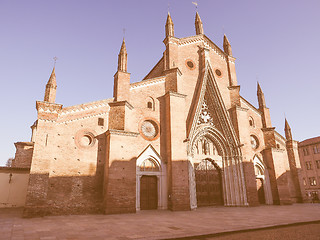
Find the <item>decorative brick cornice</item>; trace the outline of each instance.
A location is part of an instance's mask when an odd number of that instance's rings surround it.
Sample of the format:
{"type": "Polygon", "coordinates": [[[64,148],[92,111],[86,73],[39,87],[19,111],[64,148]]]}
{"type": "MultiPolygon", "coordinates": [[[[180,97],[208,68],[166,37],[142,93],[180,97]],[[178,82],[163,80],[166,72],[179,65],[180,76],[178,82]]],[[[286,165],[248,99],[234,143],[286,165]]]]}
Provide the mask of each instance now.
{"type": "MultiPolygon", "coordinates": [[[[201,42],[205,45],[204,46],[212,50],[220,56],[223,60],[227,60],[227,56],[224,52],[223,50],[222,50],[207,37],[206,35],[202,34],[200,35],[192,36],[184,38],[180,38],[179,45],[180,46],[182,46],[196,43],[201,42]]],[[[228,59],[229,61],[234,63],[235,58],[233,57],[232,57],[228,59]]]]}
{"type": "Polygon", "coordinates": [[[63,105],[62,104],[48,103],[50,102],[40,101],[36,101],[36,108],[39,114],[40,113],[46,113],[59,114],[61,111],[63,105]]]}
{"type": "Polygon", "coordinates": [[[75,113],[84,111],[91,110],[99,108],[108,106],[108,103],[114,100],[112,99],[114,98],[109,98],[111,99],[106,99],[98,101],[88,103],[77,105],[72,106],[64,108],[62,110],[60,115],[66,115],[75,113]]]}
{"type": "Polygon", "coordinates": [[[157,84],[164,83],[165,81],[165,76],[161,76],[159,77],[143,80],[139,82],[134,83],[130,85],[130,90],[134,89],[148,86],[157,84]]]}
{"type": "Polygon", "coordinates": [[[108,114],[106,113],[108,112],[104,112],[102,113],[92,114],[84,116],[85,117],[81,117],[75,118],[77,117],[70,119],[58,119],[57,125],[58,124],[63,124],[72,122],[80,120],[92,118],[104,115],[108,114]]]}
{"type": "Polygon", "coordinates": [[[164,45],[165,44],[166,45],[170,43],[177,44],[179,44],[179,41],[180,39],[176,37],[172,36],[169,36],[167,37],[163,40],[164,45]]]}

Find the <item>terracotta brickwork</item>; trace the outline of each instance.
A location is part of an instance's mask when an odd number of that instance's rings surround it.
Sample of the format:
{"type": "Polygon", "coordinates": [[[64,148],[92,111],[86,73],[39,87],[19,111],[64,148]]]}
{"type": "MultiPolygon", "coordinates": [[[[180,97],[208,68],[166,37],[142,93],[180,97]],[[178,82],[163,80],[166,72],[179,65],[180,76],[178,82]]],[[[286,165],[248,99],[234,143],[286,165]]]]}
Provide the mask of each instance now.
{"type": "Polygon", "coordinates": [[[124,39],[118,57],[118,69],[114,76],[114,98],[68,107],[55,103],[55,94],[58,89],[54,69],[47,84],[44,101],[37,101],[38,119],[32,127],[32,143],[17,143],[16,164],[31,164],[30,176],[25,211],[25,216],[60,214],[95,213],[116,213],[135,212],[141,209],[156,209],[189,210],[201,205],[213,205],[222,203],[226,206],[255,206],[261,204],[289,204],[300,199],[298,154],[295,143],[292,139],[282,137],[272,126],[270,115],[262,89],[258,83],[257,95],[259,108],[255,107],[241,96],[236,74],[235,59],[232,55],[231,43],[224,35],[223,51],[205,35],[201,19],[197,12],[195,24],[196,36],[181,38],[174,37],[174,25],[170,14],[166,22],[165,50],[162,57],[152,70],[140,82],[130,83],[130,75],[127,71],[127,52],[124,39]],[[143,176],[149,177],[152,181],[140,181],[143,176]],[[214,171],[218,171],[219,175],[213,175],[214,171]]]}
{"type": "Polygon", "coordinates": [[[33,142],[17,142],[16,144],[15,142],[16,152],[15,157],[12,163],[12,167],[26,168],[30,168],[32,159],[33,152],[33,148],[34,146],[33,142]]]}
{"type": "MultiPolygon", "coordinates": [[[[320,197],[320,137],[316,137],[307,139],[298,143],[298,155],[299,155],[297,159],[300,159],[300,162],[296,163],[301,165],[301,169],[298,173],[301,179],[301,185],[300,185],[302,192],[302,197],[304,201],[309,202],[316,202],[320,197]]],[[[296,147],[295,145],[295,150],[297,150],[296,147]]]]}

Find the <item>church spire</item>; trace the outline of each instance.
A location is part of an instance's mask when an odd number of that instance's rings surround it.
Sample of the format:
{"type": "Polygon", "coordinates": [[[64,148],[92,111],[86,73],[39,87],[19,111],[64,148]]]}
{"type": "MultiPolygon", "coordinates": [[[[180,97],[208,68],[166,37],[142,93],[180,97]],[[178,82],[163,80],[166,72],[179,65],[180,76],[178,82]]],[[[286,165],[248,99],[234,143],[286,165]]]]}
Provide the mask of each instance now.
{"type": "Polygon", "coordinates": [[[232,56],[232,50],[231,45],[226,35],[224,34],[223,46],[224,50],[224,51],[227,55],[232,56]]]}
{"type": "Polygon", "coordinates": [[[127,72],[127,52],[125,43],[125,39],[123,37],[123,40],[120,51],[118,57],[118,71],[127,72]]]}
{"type": "Polygon", "coordinates": [[[196,14],[195,21],[196,35],[204,34],[203,27],[203,25],[200,17],[197,11],[196,14]]]}
{"type": "Polygon", "coordinates": [[[52,103],[55,103],[56,93],[57,84],[56,82],[55,67],[54,67],[51,74],[49,79],[46,85],[45,95],[44,97],[44,101],[52,103]]]}
{"type": "Polygon", "coordinates": [[[257,95],[258,99],[259,109],[265,108],[266,106],[264,94],[260,86],[259,82],[257,82],[257,95]]]}
{"type": "Polygon", "coordinates": [[[292,134],[291,129],[286,118],[285,119],[285,130],[284,128],[285,132],[286,140],[292,140],[292,134]]]}
{"type": "Polygon", "coordinates": [[[169,12],[168,11],[167,19],[165,27],[166,37],[170,37],[168,36],[173,37],[174,35],[174,25],[171,17],[169,12]]]}

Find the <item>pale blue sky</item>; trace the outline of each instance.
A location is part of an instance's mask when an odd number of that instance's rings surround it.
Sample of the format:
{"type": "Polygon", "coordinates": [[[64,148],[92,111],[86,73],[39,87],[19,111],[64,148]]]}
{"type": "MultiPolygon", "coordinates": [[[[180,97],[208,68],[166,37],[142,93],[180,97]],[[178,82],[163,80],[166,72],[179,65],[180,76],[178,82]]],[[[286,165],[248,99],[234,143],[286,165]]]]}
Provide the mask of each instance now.
{"type": "MultiPolygon", "coordinates": [[[[56,102],[68,106],[112,97],[113,78],[117,65],[117,56],[123,36],[123,28],[127,28],[125,35],[128,54],[128,70],[131,74],[131,82],[140,81],[161,57],[165,48],[163,42],[168,3],[170,3],[170,12],[174,22],[176,38],[195,35],[194,22],[195,8],[191,0],[165,0],[161,1],[143,0],[117,0],[111,1],[93,0],[27,0],[0,0],[0,74],[1,90],[0,94],[1,110],[0,124],[2,135],[0,142],[0,165],[4,164],[9,157],[13,157],[15,152],[14,141],[30,141],[31,133],[30,127],[36,119],[35,100],[43,100],[45,86],[53,67],[53,57],[57,56],[56,72],[58,88],[56,102]]],[[[241,86],[241,94],[257,107],[256,92],[256,83],[258,79],[265,94],[267,105],[270,109],[273,126],[283,135],[285,113],[291,126],[294,138],[299,141],[320,135],[319,119],[320,59],[320,13],[320,1],[316,0],[299,1],[295,0],[199,0],[198,10],[204,25],[205,34],[222,48],[223,32],[227,34],[232,46],[233,54],[236,58],[236,67],[238,82],[241,86]]]]}

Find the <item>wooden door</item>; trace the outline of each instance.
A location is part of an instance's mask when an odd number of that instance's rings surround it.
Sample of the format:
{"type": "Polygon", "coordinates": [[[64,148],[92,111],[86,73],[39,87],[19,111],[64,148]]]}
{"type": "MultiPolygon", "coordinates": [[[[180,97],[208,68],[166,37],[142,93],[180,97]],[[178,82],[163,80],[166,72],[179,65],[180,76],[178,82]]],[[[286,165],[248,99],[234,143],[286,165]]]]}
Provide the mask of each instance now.
{"type": "Polygon", "coordinates": [[[155,176],[142,176],[140,182],[140,209],[143,210],[157,209],[158,203],[157,184],[157,177],[155,176]]]}
{"type": "Polygon", "coordinates": [[[197,204],[200,208],[202,206],[221,205],[223,204],[222,189],[221,175],[220,170],[215,167],[209,160],[204,160],[200,162],[202,163],[195,164],[196,191],[197,197],[197,204]]]}
{"type": "Polygon", "coordinates": [[[256,179],[257,183],[258,199],[260,204],[265,204],[265,195],[264,188],[263,179],[259,178],[256,179]]]}

